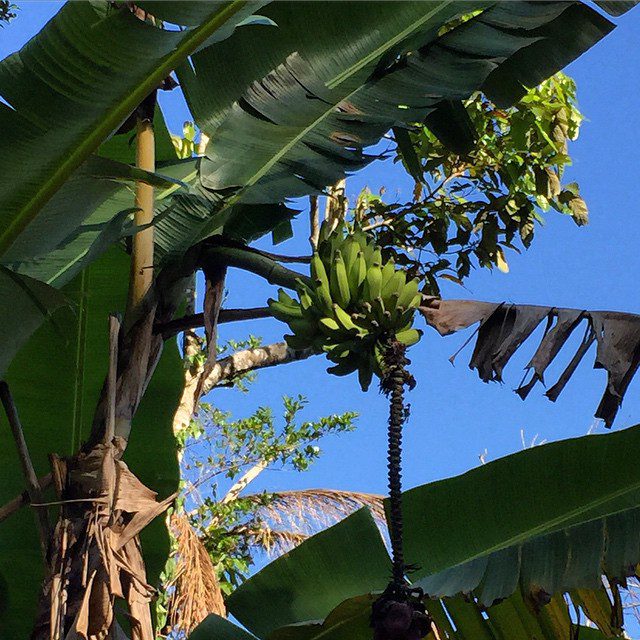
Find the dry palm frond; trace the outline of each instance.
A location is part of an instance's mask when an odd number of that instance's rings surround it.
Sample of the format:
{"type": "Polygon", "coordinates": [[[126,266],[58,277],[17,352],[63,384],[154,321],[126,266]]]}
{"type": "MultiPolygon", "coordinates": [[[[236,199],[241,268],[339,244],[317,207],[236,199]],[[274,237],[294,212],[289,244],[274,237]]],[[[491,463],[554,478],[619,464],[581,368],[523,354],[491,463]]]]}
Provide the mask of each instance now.
{"type": "Polygon", "coordinates": [[[263,525],[253,529],[243,527],[242,531],[251,547],[257,548],[265,552],[271,557],[276,557],[291,550],[306,540],[309,536],[308,534],[292,531],[273,529],[268,526],[263,525]]]}
{"type": "Polygon", "coordinates": [[[192,528],[187,518],[180,514],[172,514],[170,524],[177,543],[175,576],[171,584],[166,586],[172,588],[168,604],[168,624],[172,632],[179,632],[188,636],[195,627],[211,612],[224,617],[226,613],[223,597],[213,564],[206,549],[192,528]]]}
{"type": "Polygon", "coordinates": [[[247,533],[251,544],[261,548],[272,554],[289,550],[314,533],[336,523],[362,507],[368,507],[382,529],[386,529],[383,501],[383,496],[374,494],[326,489],[308,489],[295,491],[284,491],[273,494],[267,504],[263,504],[264,496],[260,494],[244,496],[243,499],[253,499],[260,504],[251,519],[242,526],[247,533]]]}

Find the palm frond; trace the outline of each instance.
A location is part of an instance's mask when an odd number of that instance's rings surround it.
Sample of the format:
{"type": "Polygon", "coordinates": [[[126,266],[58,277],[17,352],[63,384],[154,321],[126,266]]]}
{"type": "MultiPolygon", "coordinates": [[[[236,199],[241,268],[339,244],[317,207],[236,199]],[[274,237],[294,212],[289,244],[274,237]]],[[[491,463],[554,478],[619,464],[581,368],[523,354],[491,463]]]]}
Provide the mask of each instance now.
{"type": "Polygon", "coordinates": [[[269,525],[275,530],[285,530],[308,536],[320,530],[332,525],[362,508],[367,507],[380,527],[386,528],[386,523],[383,503],[384,497],[376,494],[328,489],[308,489],[304,490],[276,492],[265,505],[262,493],[243,497],[261,503],[248,525],[261,526],[269,525]]]}
{"type": "Polygon", "coordinates": [[[263,525],[259,527],[245,530],[247,539],[250,545],[253,549],[265,552],[269,557],[274,558],[287,552],[296,547],[310,537],[308,534],[302,533],[295,531],[274,529],[267,525],[263,525]]]}
{"type": "Polygon", "coordinates": [[[233,530],[234,535],[242,535],[253,550],[264,552],[271,557],[276,557],[291,550],[319,531],[331,526],[364,507],[369,509],[382,534],[386,535],[386,524],[384,508],[384,497],[376,494],[328,489],[307,489],[278,492],[265,498],[265,494],[249,494],[238,499],[253,501],[257,506],[251,517],[233,530]]]}
{"type": "Polygon", "coordinates": [[[226,613],[223,596],[215,570],[207,551],[184,515],[174,513],[171,517],[170,525],[177,542],[175,575],[170,584],[166,586],[170,591],[167,620],[168,625],[173,633],[178,631],[187,635],[207,616],[212,613],[225,617],[226,613]]]}

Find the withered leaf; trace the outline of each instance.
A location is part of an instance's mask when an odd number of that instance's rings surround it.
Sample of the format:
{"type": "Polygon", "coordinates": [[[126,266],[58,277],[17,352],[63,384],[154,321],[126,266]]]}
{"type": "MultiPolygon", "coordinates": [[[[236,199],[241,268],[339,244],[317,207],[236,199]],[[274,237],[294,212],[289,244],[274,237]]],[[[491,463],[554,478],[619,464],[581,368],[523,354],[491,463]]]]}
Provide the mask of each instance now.
{"type": "Polygon", "coordinates": [[[607,370],[607,386],[595,414],[608,428],[612,425],[627,389],[640,364],[640,315],[611,311],[591,311],[533,305],[520,305],[462,300],[441,300],[433,299],[420,309],[427,322],[442,335],[448,335],[479,323],[476,343],[469,367],[476,370],[483,381],[502,381],[503,369],[514,354],[540,324],[546,320],[544,335],[526,368],[533,375],[528,383],[523,382],[515,391],[524,400],[538,381],[544,383],[544,373],[579,324],[585,327],[584,337],[573,357],[557,381],[545,394],[554,402],[593,343],[598,343],[594,367],[607,370]]]}
{"type": "Polygon", "coordinates": [[[114,438],[112,443],[98,445],[88,452],[82,452],[67,461],[67,472],[62,479],[62,506],[51,547],[51,560],[36,625],[40,637],[62,637],[66,640],[95,640],[108,637],[117,638],[120,632],[115,617],[116,600],[120,598],[126,601],[128,622],[131,628],[131,640],[154,640],[150,606],[155,590],[147,581],[145,567],[138,535],[144,526],[166,509],[176,496],[157,502],[156,493],[141,483],[118,457],[120,452],[114,438]],[[77,495],[94,497],[77,500],[77,495]]]}

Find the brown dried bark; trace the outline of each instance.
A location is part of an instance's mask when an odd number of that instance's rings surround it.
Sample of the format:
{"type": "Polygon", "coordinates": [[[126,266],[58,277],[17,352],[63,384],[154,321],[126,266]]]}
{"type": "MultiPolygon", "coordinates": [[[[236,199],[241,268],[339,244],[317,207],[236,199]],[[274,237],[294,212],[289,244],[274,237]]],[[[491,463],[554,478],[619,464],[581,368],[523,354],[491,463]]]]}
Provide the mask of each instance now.
{"type": "Polygon", "coordinates": [[[37,622],[32,636],[33,640],[80,638],[92,640],[107,637],[115,628],[115,603],[119,597],[127,603],[132,640],[154,640],[149,604],[155,591],[147,582],[138,533],[154,518],[166,509],[175,495],[157,503],[155,493],[142,484],[120,459],[123,443],[114,437],[113,442],[99,445],[66,461],[54,461],[54,476],[63,481],[57,487],[62,505],[52,543],[52,558],[44,586],[37,622]]]}

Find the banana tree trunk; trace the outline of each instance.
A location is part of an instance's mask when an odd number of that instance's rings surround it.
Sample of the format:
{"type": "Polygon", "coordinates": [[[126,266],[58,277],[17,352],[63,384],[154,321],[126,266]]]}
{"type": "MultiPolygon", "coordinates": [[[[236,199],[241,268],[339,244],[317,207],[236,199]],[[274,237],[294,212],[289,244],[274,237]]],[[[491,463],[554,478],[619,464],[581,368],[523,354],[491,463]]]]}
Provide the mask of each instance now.
{"type": "MultiPolygon", "coordinates": [[[[127,445],[133,417],[151,378],[162,351],[163,338],[153,330],[156,322],[171,319],[184,287],[180,277],[153,281],[153,230],[148,225],[153,221],[153,188],[140,182],[136,190],[136,225],[145,227],[134,238],[128,306],[124,329],[112,318],[110,328],[110,356],[109,369],[95,413],[90,438],[79,453],[65,460],[51,455],[52,473],[60,511],[53,536],[32,640],[72,640],[83,638],[104,638],[122,636],[115,614],[116,599],[123,599],[127,605],[131,640],[154,640],[150,606],[154,590],[148,583],[139,538],[139,532],[168,506],[175,496],[158,503],[155,493],[140,482],[121,459],[127,445]],[[167,281],[172,294],[166,294],[167,281]]],[[[154,170],[154,140],[152,123],[138,119],[137,166],[154,170]]]]}

